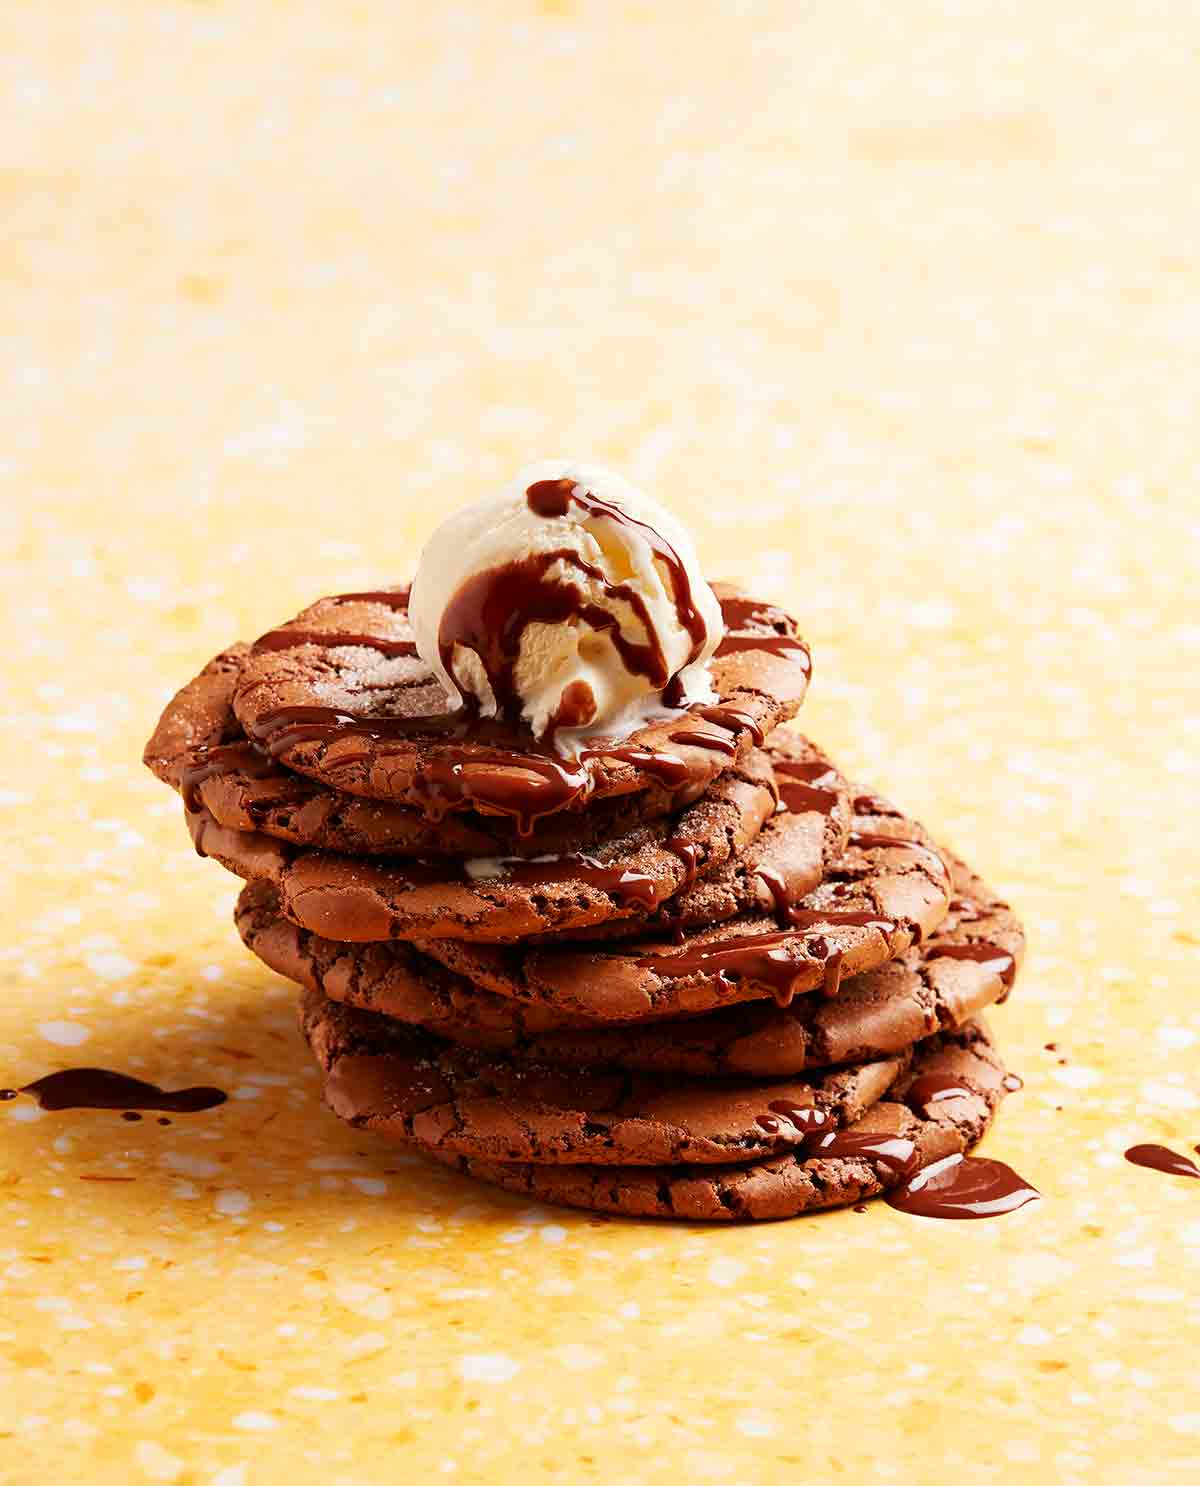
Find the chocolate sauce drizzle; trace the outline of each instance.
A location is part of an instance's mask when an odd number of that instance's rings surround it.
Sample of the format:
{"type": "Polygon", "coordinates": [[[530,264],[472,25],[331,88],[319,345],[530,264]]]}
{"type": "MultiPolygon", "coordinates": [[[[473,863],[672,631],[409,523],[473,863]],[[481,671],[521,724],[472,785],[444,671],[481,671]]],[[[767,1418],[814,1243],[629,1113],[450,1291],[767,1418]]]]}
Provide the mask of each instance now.
{"type": "Polygon", "coordinates": [[[252,779],[271,778],[277,771],[273,762],[266,758],[248,742],[235,742],[196,750],[180,772],[180,790],[186,809],[193,813],[201,807],[200,787],[210,778],[237,773],[241,773],[252,779]]]}
{"type": "Polygon", "coordinates": [[[906,1103],[918,1114],[929,1114],[936,1105],[945,1101],[965,1097],[973,1097],[973,1091],[959,1079],[935,1073],[920,1075],[913,1081],[905,1096],[906,1103]]]}
{"type": "Polygon", "coordinates": [[[931,962],[940,958],[946,958],[979,963],[997,975],[1006,987],[1011,989],[1014,983],[1017,969],[1015,957],[999,946],[985,942],[975,942],[962,944],[937,944],[931,947],[929,954],[931,962]]]}
{"type": "Polygon", "coordinates": [[[780,632],[788,632],[792,626],[791,617],[780,607],[770,603],[740,595],[730,595],[719,600],[726,628],[730,630],[740,630],[756,624],[772,628],[780,632]]]}
{"type": "Polygon", "coordinates": [[[860,1132],[839,1130],[808,1137],[804,1143],[803,1150],[806,1158],[860,1158],[877,1164],[891,1177],[902,1180],[914,1170],[918,1159],[915,1143],[908,1138],[882,1132],[860,1132]]]}
{"type": "Polygon", "coordinates": [[[1040,1199],[1040,1193],[1004,1163],[993,1159],[955,1156],[929,1166],[884,1195],[889,1206],[911,1215],[952,1220],[991,1218],[1011,1212],[1040,1199]]]}
{"type": "Polygon", "coordinates": [[[831,814],[838,800],[838,792],[835,787],[837,775],[830,765],[818,760],[803,761],[782,759],[774,761],[772,765],[783,807],[793,813],[817,812],[827,816],[831,814]]]}
{"type": "Polygon", "coordinates": [[[607,866],[584,854],[570,854],[545,863],[522,861],[506,862],[502,875],[495,880],[498,885],[536,886],[581,881],[605,893],[624,906],[636,906],[651,912],[672,892],[672,885],[643,872],[619,866],[607,866]]]}
{"type": "Polygon", "coordinates": [[[335,604],[358,603],[374,603],[383,605],[398,612],[408,612],[411,590],[411,585],[401,585],[396,588],[345,593],[332,596],[326,601],[335,604]]]}
{"type": "Polygon", "coordinates": [[[634,745],[617,745],[586,750],[579,755],[581,763],[595,759],[609,758],[628,763],[643,770],[666,788],[674,789],[686,782],[691,772],[687,763],[677,755],[666,751],[648,749],[634,745]]]}
{"type": "Polygon", "coordinates": [[[388,639],[374,635],[291,628],[284,627],[270,631],[256,640],[252,648],[255,654],[280,651],[307,646],[329,649],[345,647],[371,648],[390,658],[415,656],[417,652],[415,641],[410,639],[388,639]]]}
{"type": "Polygon", "coordinates": [[[1137,1144],[1124,1151],[1124,1158],[1131,1163],[1167,1174],[1196,1178],[1200,1178],[1200,1167],[1189,1158],[1158,1144],[1137,1144]]]}
{"type": "Polygon", "coordinates": [[[128,1075],[101,1068],[81,1067],[52,1073],[17,1090],[0,1090],[0,1098],[12,1099],[20,1092],[32,1096],[43,1109],[50,1111],[78,1109],[120,1110],[129,1112],[143,1110],[191,1113],[209,1109],[226,1102],[228,1095],[223,1091],[211,1086],[199,1086],[170,1091],[128,1075]]]}
{"type": "Polygon", "coordinates": [[[708,721],[735,734],[740,731],[749,732],[754,747],[761,747],[765,739],[764,730],[755,716],[745,709],[721,704],[695,709],[695,714],[708,721]]]}
{"type": "Polygon", "coordinates": [[[792,660],[803,657],[803,664],[806,671],[811,667],[811,657],[807,644],[798,637],[783,635],[738,635],[726,634],[719,644],[714,654],[714,660],[734,653],[757,651],[792,660]]]}
{"type": "Polygon", "coordinates": [[[470,577],[451,598],[442,615],[438,635],[440,659],[466,710],[479,711],[479,698],[459,681],[454,666],[458,646],[477,654],[494,696],[498,715],[516,722],[524,704],[514,679],[525,632],[530,624],[561,626],[575,619],[608,637],[629,674],[643,677],[652,689],[664,689],[672,675],[644,598],[631,583],[611,583],[600,568],[587,562],[567,547],[524,557],[470,577]],[[618,614],[588,599],[577,585],[549,574],[559,564],[598,583],[607,599],[625,603],[634,611],[647,638],[632,640],[624,632],[618,614]]]}
{"type": "Polygon", "coordinates": [[[848,838],[848,846],[866,850],[884,848],[903,850],[919,857],[925,858],[927,864],[935,866],[939,876],[946,876],[945,865],[939,853],[931,847],[911,839],[894,837],[884,834],[856,831],[852,831],[848,838]]]}
{"type": "Polygon", "coordinates": [[[684,729],[674,732],[669,735],[672,742],[717,752],[731,758],[737,755],[738,747],[735,737],[684,729]]]}
{"type": "Polygon", "coordinates": [[[526,498],[529,509],[542,518],[565,517],[572,502],[589,518],[605,518],[622,527],[635,530],[667,571],[678,622],[693,641],[687,664],[698,659],[708,637],[707,625],[696,604],[686,568],[673,546],[654,528],[636,519],[616,505],[598,497],[584,486],[567,479],[536,482],[527,489],[526,498]]]}
{"type": "MultiPolygon", "coordinates": [[[[531,738],[515,737],[510,727],[459,712],[419,718],[357,717],[329,707],[298,705],[279,708],[260,717],[248,728],[253,740],[276,759],[306,741],[327,744],[359,737],[373,744],[395,740],[411,742],[417,737],[438,737],[464,745],[459,753],[451,749],[424,762],[414,781],[414,792],[421,797],[426,813],[436,820],[453,809],[474,806],[514,818],[520,835],[530,835],[539,819],[569,807],[590,792],[592,776],[582,761],[573,762],[537,748],[531,738]],[[507,742],[511,747],[492,746],[492,740],[507,742]]],[[[370,750],[339,754],[336,765],[346,767],[370,760],[370,750]]]]}
{"type": "Polygon", "coordinates": [[[696,948],[674,956],[652,955],[637,959],[637,966],[666,978],[684,978],[694,975],[714,975],[726,983],[748,980],[768,986],[780,1006],[789,1005],[795,995],[795,982],[804,975],[808,965],[797,960],[789,951],[801,941],[794,932],[782,931],[747,935],[696,948]]]}

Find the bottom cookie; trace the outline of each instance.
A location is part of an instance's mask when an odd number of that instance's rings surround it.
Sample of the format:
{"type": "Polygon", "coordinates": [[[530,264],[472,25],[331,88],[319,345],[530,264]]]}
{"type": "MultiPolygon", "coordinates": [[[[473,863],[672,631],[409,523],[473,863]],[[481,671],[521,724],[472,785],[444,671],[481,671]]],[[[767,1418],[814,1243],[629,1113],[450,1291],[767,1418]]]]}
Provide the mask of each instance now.
{"type": "Polygon", "coordinates": [[[924,1167],[970,1150],[983,1137],[1008,1086],[984,1024],[968,1024],[976,1039],[972,1047],[938,1047],[920,1054],[893,1090],[854,1124],[825,1138],[825,1142],[766,1160],[727,1166],[557,1166],[481,1161],[442,1151],[426,1151],[435,1159],[471,1177],[534,1200],[609,1214],[699,1222],[777,1220],[857,1204],[899,1187],[924,1167]],[[963,1061],[973,1062],[972,1088],[956,1097],[933,1097],[953,1085],[963,1061]],[[996,1076],[980,1087],[978,1066],[983,1053],[996,1076]]]}

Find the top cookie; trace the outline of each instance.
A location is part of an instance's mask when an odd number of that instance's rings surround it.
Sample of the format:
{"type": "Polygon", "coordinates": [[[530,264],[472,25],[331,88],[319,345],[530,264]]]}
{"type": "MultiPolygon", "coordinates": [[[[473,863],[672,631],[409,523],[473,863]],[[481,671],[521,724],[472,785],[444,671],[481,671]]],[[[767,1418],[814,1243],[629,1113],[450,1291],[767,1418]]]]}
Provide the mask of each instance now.
{"type": "Polygon", "coordinates": [[[811,668],[809,653],[792,620],[780,608],[715,584],[727,630],[711,665],[717,705],[695,705],[610,744],[599,737],[574,761],[560,756],[521,729],[448,711],[445,690],[416,654],[407,614],[407,588],[321,599],[283,627],[259,638],[241,669],[232,708],[251,742],[289,768],[354,795],[412,805],[434,820],[461,809],[510,818],[523,835],[560,811],[585,811],[593,800],[629,795],[643,795],[648,816],[696,800],[722,771],[798,711],[806,692],[811,668]]]}
{"type": "Polygon", "coordinates": [[[145,748],[143,760],[156,776],[181,794],[189,811],[206,811],[218,825],[230,831],[262,833],[293,844],[354,856],[439,857],[533,857],[571,854],[627,835],[642,823],[672,812],[673,797],[665,794],[617,795],[590,804],[588,809],[564,811],[541,819],[531,834],[521,836],[511,818],[462,809],[435,821],[415,806],[357,796],[292,771],[249,742],[233,710],[233,696],[252,647],[242,644],[220,653],[170,700],[145,748]]]}

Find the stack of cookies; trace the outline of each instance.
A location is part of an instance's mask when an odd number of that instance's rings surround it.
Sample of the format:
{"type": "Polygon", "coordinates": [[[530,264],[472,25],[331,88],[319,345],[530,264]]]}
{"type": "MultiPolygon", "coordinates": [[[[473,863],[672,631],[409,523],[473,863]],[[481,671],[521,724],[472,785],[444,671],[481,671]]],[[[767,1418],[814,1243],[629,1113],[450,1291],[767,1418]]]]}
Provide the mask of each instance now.
{"type": "Polygon", "coordinates": [[[563,749],[514,720],[448,704],[445,682],[419,655],[405,587],[325,598],[259,641],[223,652],[172,700],[145,752],[151,770],[180,792],[195,849],[245,879],[235,920],[249,950],[300,987],[300,1020],[333,1111],[349,1123],[524,1196],[606,1212],[706,1221],[779,1218],[919,1187],[932,1162],[947,1168],[980,1139],[1011,1079],[979,1014],[1009,993],[1024,945],[1019,923],[981,880],[882,797],[846,779],[820,749],[790,727],[809,685],[809,653],[789,615],[752,595],[714,584],[723,626],[707,665],[712,687],[702,702],[675,695],[630,731],[563,749]]]}

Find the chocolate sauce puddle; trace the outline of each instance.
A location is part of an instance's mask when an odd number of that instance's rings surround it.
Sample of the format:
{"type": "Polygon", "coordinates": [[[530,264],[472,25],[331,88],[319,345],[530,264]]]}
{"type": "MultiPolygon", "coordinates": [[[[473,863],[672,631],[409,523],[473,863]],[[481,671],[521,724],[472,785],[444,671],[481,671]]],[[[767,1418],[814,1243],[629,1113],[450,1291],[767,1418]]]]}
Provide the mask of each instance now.
{"type": "Polygon", "coordinates": [[[1158,1144],[1137,1144],[1124,1151],[1124,1158],[1132,1164],[1155,1170],[1165,1174],[1200,1178],[1200,1167],[1189,1158],[1158,1144]]]}
{"type": "Polygon", "coordinates": [[[950,1220],[981,1219],[1004,1215],[1040,1199],[1040,1193],[1005,1163],[989,1158],[953,1156],[933,1164],[885,1194],[885,1200],[895,1209],[911,1215],[950,1220]]]}
{"type": "Polygon", "coordinates": [[[22,1093],[32,1096],[42,1109],[49,1111],[80,1109],[118,1110],[131,1113],[135,1111],[162,1111],[174,1113],[195,1113],[226,1103],[228,1096],[223,1090],[209,1086],[199,1086],[175,1090],[166,1090],[132,1076],[100,1068],[81,1067],[52,1073],[17,1090],[0,1090],[0,1098],[11,1099],[22,1093]]]}

